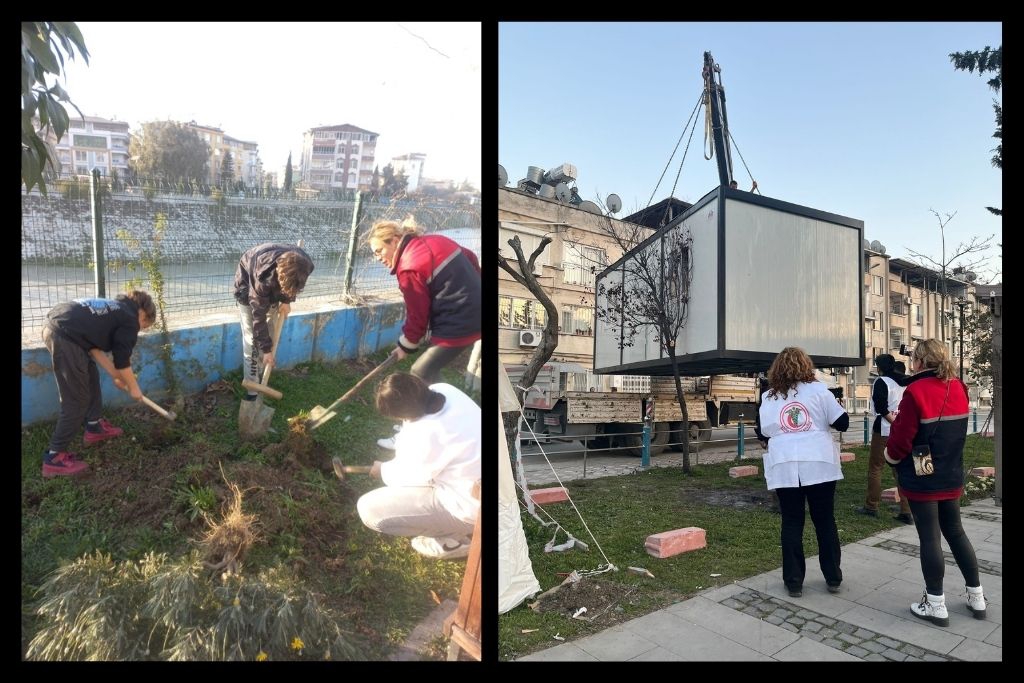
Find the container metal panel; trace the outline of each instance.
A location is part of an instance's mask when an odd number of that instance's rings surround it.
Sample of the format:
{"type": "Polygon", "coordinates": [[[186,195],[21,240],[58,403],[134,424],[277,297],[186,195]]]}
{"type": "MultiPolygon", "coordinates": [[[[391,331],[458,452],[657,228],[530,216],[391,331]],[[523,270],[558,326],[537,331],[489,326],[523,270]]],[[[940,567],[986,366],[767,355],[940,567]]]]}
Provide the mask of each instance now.
{"type": "Polygon", "coordinates": [[[860,273],[861,243],[859,231],[836,223],[729,199],[726,203],[725,265],[727,286],[725,294],[726,348],[732,350],[775,353],[787,346],[799,346],[813,356],[859,357],[863,350],[860,346],[861,323],[858,302],[861,297],[860,273]]]}
{"type": "MultiPolygon", "coordinates": [[[[620,365],[619,341],[620,337],[620,326],[611,324],[599,316],[595,316],[595,340],[594,369],[620,365]]],[[[603,278],[598,279],[596,286],[596,311],[608,310],[608,298],[605,288],[615,288],[621,281],[621,268],[607,273],[603,278]]]]}
{"type": "Polygon", "coordinates": [[[671,231],[689,230],[693,240],[691,249],[693,262],[687,320],[677,339],[677,355],[683,355],[711,351],[717,349],[718,309],[718,271],[719,267],[717,202],[711,201],[691,215],[671,231]]]}

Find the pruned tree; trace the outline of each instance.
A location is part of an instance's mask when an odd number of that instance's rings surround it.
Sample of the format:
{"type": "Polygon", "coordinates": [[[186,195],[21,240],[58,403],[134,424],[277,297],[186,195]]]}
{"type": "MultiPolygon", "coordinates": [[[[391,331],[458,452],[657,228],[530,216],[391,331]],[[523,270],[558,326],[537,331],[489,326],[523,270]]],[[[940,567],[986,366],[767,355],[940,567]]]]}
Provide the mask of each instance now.
{"type": "Polygon", "coordinates": [[[60,171],[60,164],[54,148],[42,138],[51,133],[58,142],[69,129],[69,117],[62,103],[67,103],[83,116],[68,94],[58,83],[47,86],[47,74],[59,77],[64,66],[64,54],[74,60],[75,48],[88,65],[89,54],[79,29],[74,22],[21,22],[22,55],[21,81],[22,101],[22,180],[28,192],[37,185],[42,193],[46,195],[45,175],[60,171]]]}
{"type": "Polygon", "coordinates": [[[546,312],[546,323],[542,333],[541,342],[534,350],[519,384],[515,389],[517,398],[522,406],[526,390],[533,385],[541,368],[551,357],[558,343],[558,312],[553,302],[538,280],[534,270],[535,264],[538,258],[552,241],[551,237],[545,235],[530,256],[525,256],[519,236],[515,236],[507,242],[516,258],[508,259],[499,248],[498,257],[498,265],[518,283],[527,289],[544,308],[546,312]]]}
{"type": "Polygon", "coordinates": [[[196,181],[203,182],[208,177],[209,147],[197,131],[184,124],[172,121],[144,122],[138,135],[132,135],[130,141],[130,155],[133,161],[133,168],[143,177],[161,179],[169,183],[196,181]]]}
{"type": "MultiPolygon", "coordinates": [[[[993,77],[988,80],[988,85],[998,94],[1001,88],[1001,45],[996,49],[987,46],[981,51],[970,51],[948,54],[955,70],[966,70],[973,74],[976,70],[979,75],[987,73],[996,73],[993,77]]],[[[995,152],[991,161],[993,166],[1002,169],[1002,112],[1001,105],[997,100],[993,100],[993,107],[995,112],[996,130],[992,137],[996,138],[1001,142],[991,151],[995,152]]],[[[1002,212],[1000,208],[986,207],[991,213],[1002,216],[1002,212]]]]}
{"type": "Polygon", "coordinates": [[[285,170],[284,181],[282,190],[286,193],[290,192],[292,188],[293,177],[292,164],[292,154],[289,152],[285,170]]]}
{"type": "MultiPolygon", "coordinates": [[[[941,257],[937,259],[907,247],[907,252],[921,267],[937,270],[940,274],[940,310],[947,311],[948,286],[948,275],[955,267],[962,271],[978,271],[986,266],[989,258],[978,255],[990,247],[995,234],[983,239],[976,236],[966,242],[962,242],[947,253],[947,249],[944,229],[957,213],[941,215],[933,209],[929,209],[937,219],[939,226],[941,246],[941,257]]],[[[942,324],[941,341],[946,342],[946,326],[942,324]]]]}
{"type": "Polygon", "coordinates": [[[597,299],[606,303],[595,308],[597,318],[623,331],[618,344],[620,348],[633,347],[638,337],[651,335],[670,359],[677,400],[682,414],[681,428],[675,431],[681,438],[684,474],[691,474],[689,454],[689,417],[680,375],[676,342],[686,324],[692,276],[692,236],[684,224],[664,232],[657,239],[646,241],[650,231],[644,227],[606,218],[605,231],[629,257],[621,263],[621,279],[614,281],[604,280],[597,287],[597,299]]]}

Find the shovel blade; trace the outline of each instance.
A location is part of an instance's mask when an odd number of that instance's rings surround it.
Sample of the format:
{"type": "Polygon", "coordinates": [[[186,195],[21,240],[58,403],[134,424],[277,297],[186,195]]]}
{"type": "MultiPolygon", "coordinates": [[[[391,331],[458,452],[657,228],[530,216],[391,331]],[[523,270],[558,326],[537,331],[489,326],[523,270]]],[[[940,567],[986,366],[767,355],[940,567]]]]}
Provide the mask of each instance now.
{"type": "Polygon", "coordinates": [[[251,439],[264,436],[269,428],[275,409],[262,405],[262,398],[258,398],[252,401],[241,401],[239,416],[239,432],[243,439],[251,439]]]}
{"type": "Polygon", "coordinates": [[[323,407],[318,405],[311,409],[309,417],[307,421],[307,428],[312,429],[316,429],[337,415],[338,414],[334,411],[327,412],[323,407]]]}

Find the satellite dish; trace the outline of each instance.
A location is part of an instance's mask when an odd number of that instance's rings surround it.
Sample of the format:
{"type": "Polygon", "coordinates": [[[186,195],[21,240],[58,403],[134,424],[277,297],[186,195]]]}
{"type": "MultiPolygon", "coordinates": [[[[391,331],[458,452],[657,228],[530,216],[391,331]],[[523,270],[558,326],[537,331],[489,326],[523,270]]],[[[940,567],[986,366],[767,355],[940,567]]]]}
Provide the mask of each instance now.
{"type": "Polygon", "coordinates": [[[545,184],[540,187],[538,194],[542,197],[550,199],[556,197],[556,189],[549,184],[545,184]]]}
{"type": "Polygon", "coordinates": [[[870,244],[870,248],[874,251],[881,254],[885,254],[885,249],[884,245],[877,240],[873,240],[870,244]]]}
{"type": "Polygon", "coordinates": [[[508,179],[508,175],[506,170],[503,166],[499,164],[499,187],[503,187],[507,185],[508,179]]]}
{"type": "Polygon", "coordinates": [[[968,282],[972,282],[976,281],[977,277],[977,274],[971,271],[968,271],[965,276],[965,278],[968,282]]]}
{"type": "Polygon", "coordinates": [[[563,182],[559,182],[554,188],[554,195],[560,201],[564,202],[568,201],[571,196],[571,193],[567,184],[563,182]]]}
{"type": "Polygon", "coordinates": [[[595,202],[589,201],[584,201],[579,204],[578,208],[591,213],[598,215],[603,215],[603,214],[600,208],[595,202]]]}
{"type": "Polygon", "coordinates": [[[608,209],[610,213],[616,213],[622,208],[622,204],[621,200],[618,195],[613,193],[608,196],[606,203],[608,209]]]}
{"type": "Polygon", "coordinates": [[[866,251],[871,249],[871,245],[869,241],[870,240],[864,239],[863,240],[863,247],[866,251]]]}

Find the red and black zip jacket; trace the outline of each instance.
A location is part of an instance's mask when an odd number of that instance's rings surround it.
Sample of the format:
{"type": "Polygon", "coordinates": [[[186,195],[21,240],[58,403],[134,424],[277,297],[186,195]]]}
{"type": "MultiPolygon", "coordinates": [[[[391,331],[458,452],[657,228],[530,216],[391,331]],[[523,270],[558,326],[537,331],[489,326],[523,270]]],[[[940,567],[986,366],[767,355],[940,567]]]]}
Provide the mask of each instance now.
{"type": "Polygon", "coordinates": [[[938,378],[934,370],[927,370],[912,377],[899,406],[899,412],[891,428],[887,448],[887,460],[897,468],[900,494],[913,501],[951,500],[959,498],[963,488],[963,450],[966,438],[969,404],[966,386],[954,377],[947,383],[938,378]],[[916,475],[912,455],[913,446],[927,444],[931,450],[934,472],[928,475],[916,475]]]}
{"type": "Polygon", "coordinates": [[[481,273],[479,263],[474,253],[445,236],[429,234],[420,236],[405,234],[396,251],[392,271],[396,276],[406,305],[406,318],[398,343],[407,353],[416,351],[429,328],[432,343],[438,346],[457,347],[469,345],[481,337],[481,273]]]}

